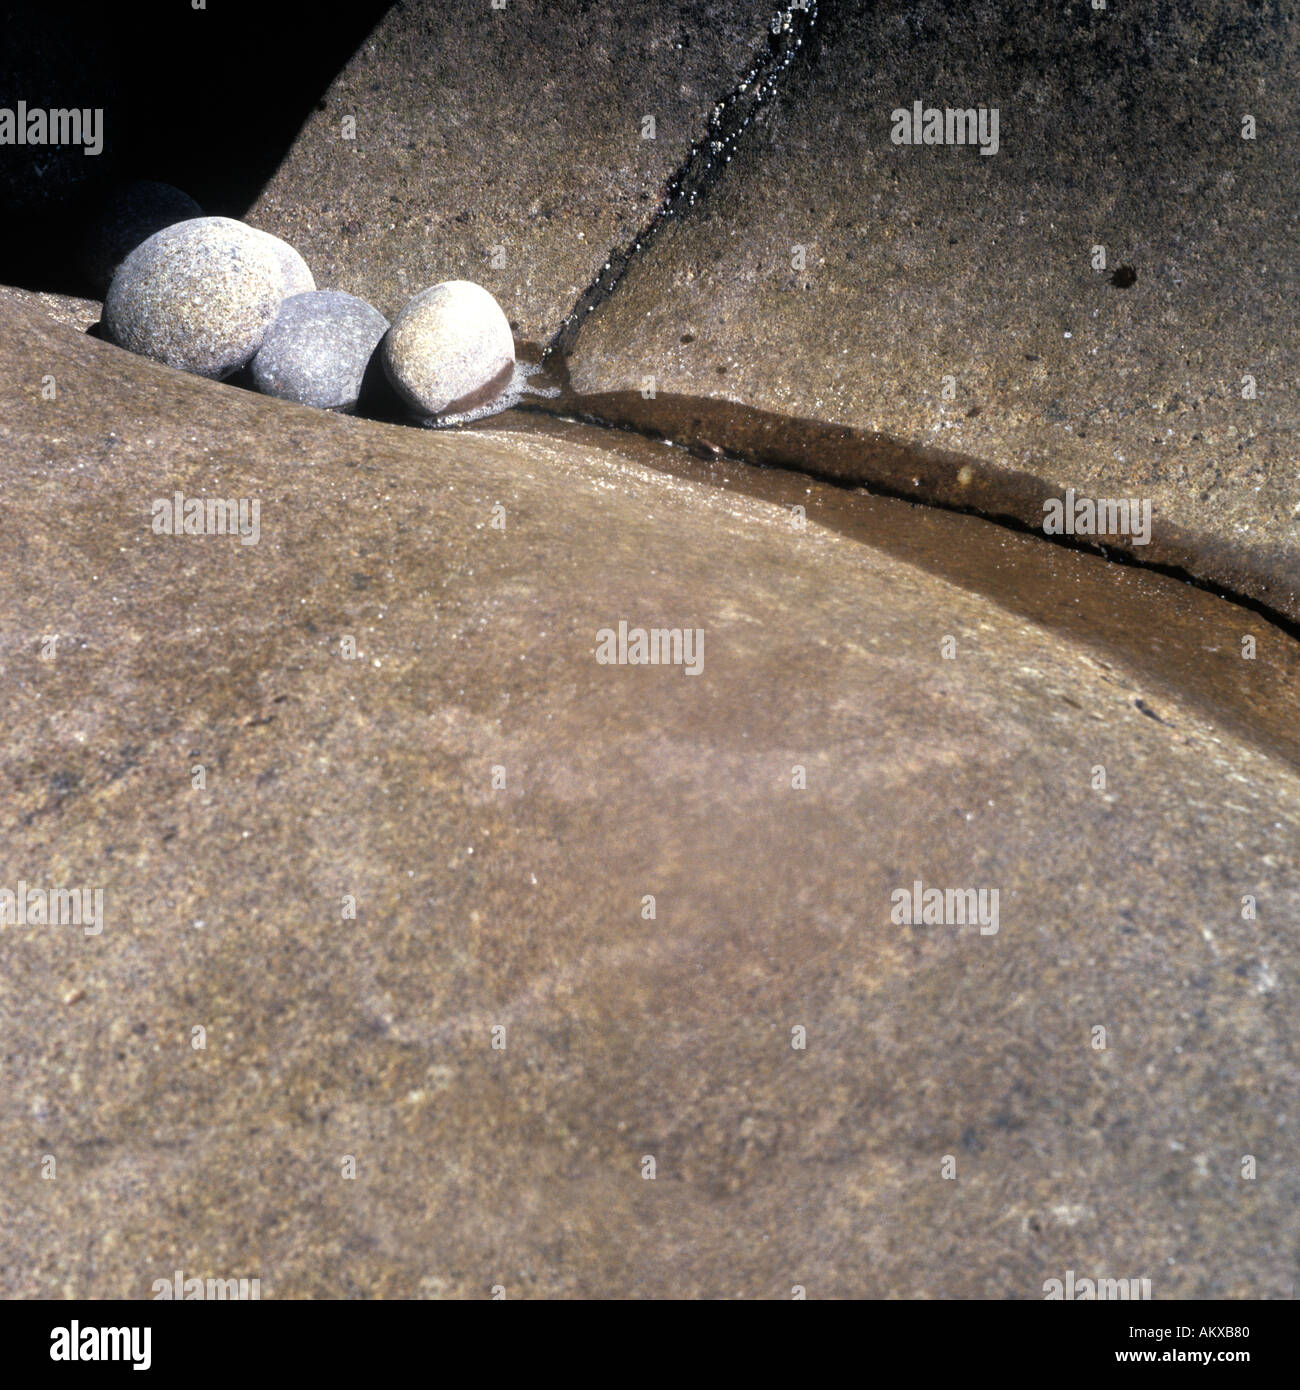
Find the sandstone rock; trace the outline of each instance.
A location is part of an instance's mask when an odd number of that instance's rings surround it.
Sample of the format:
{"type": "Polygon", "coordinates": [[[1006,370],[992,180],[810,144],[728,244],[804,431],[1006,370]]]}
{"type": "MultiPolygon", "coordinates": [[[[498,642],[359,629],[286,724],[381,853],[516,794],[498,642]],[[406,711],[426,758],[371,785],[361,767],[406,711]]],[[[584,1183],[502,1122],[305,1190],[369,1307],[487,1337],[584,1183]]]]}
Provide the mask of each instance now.
{"type": "Polygon", "coordinates": [[[1296,643],[1258,617],[1173,580],[1069,553],[984,522],[683,455],[613,432],[499,416],[489,430],[434,434],[311,412],[170,371],[0,303],[0,504],[17,552],[0,571],[4,884],[99,885],[106,896],[103,934],[9,924],[0,929],[0,1154],[5,1296],[143,1297],[174,1270],[262,1277],[264,1297],[554,1296],[765,1296],[1042,1297],[1043,1280],[1069,1270],[1151,1278],[1155,1298],[1287,1296],[1299,1234],[1295,1150],[1299,890],[1296,643]],[[1000,889],[999,931],[891,923],[891,894],[922,883],[1000,889]],[[597,631],[620,622],[702,629],[703,671],[597,663],[597,631]],[[261,501],[261,537],[157,534],[152,505],[175,495],[261,501]],[[57,1154],[58,1182],[42,1182],[31,1155],[57,1154]],[[42,400],[38,363],[67,386],[42,400]]]}
{"type": "Polygon", "coordinates": [[[34,308],[44,313],[56,322],[83,332],[99,322],[103,306],[98,301],[48,292],[38,292],[11,286],[0,285],[0,297],[34,308]]]}
{"type": "Polygon", "coordinates": [[[391,9],[335,80],[247,216],[300,247],[326,283],[361,296],[391,318],[421,287],[454,277],[483,283],[501,303],[521,340],[547,340],[614,246],[631,239],[652,214],[667,181],[693,142],[704,137],[714,101],[738,83],[766,46],[775,5],[768,0],[676,0],[631,6],[599,0],[576,7],[567,0],[514,0],[499,10],[480,0],[423,0],[391,9]]]}
{"type": "Polygon", "coordinates": [[[587,413],[747,451],[757,457],[1042,526],[1044,503],[1071,488],[1087,499],[1148,499],[1154,513],[1150,544],[1112,533],[1104,544],[1146,561],[1176,566],[1300,619],[1300,487],[1295,466],[1300,348],[1294,328],[1300,276],[1294,208],[1300,203],[1300,164],[1288,134],[1298,126],[1294,12],[1246,11],[1226,0],[1184,11],[976,2],[956,9],[928,1],[907,7],[824,6],[818,25],[709,193],[663,230],[603,306],[587,316],[569,366],[587,413]],[[896,110],[908,114],[921,107],[1000,110],[998,154],[984,158],[977,147],[893,144],[896,110]],[[653,401],[641,395],[647,375],[657,382],[653,401]]]}

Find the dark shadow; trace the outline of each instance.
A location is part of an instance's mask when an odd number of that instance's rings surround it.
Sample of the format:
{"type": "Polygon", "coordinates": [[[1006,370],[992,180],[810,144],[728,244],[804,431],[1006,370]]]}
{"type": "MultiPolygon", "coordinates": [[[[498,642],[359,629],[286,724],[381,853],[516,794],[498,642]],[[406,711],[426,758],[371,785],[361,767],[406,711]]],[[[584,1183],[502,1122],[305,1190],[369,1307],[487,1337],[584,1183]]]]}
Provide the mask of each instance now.
{"type": "Polygon", "coordinates": [[[171,183],[192,195],[207,213],[241,217],[279,165],[306,119],[341,69],[390,7],[391,0],[351,0],[345,5],[212,0],[196,11],[189,0],[133,0],[129,3],[63,6],[30,2],[7,5],[0,17],[0,105],[51,108],[103,108],[104,149],[96,156],[75,148],[0,146],[0,195],[9,229],[0,252],[0,283],[70,294],[88,293],[74,262],[81,226],[112,184],[137,177],[171,183]]]}
{"type": "Polygon", "coordinates": [[[355,413],[362,417],[391,424],[410,424],[409,414],[390,382],[383,366],[382,340],[372,354],[363,377],[359,399],[355,413]]]}

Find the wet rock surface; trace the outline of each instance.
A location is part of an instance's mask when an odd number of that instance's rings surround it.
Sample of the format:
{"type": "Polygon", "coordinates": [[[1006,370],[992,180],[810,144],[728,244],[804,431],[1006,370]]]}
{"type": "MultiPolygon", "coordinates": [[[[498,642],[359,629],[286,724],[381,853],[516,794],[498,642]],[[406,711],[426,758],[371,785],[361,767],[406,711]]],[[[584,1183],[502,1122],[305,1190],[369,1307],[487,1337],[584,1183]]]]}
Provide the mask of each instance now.
{"type": "Polygon", "coordinates": [[[432,283],[459,278],[483,283],[500,301],[521,340],[548,340],[614,247],[632,239],[653,211],[671,174],[694,141],[704,136],[712,103],[738,83],[765,41],[776,5],[749,0],[569,4],[558,0],[515,0],[499,11],[475,0],[393,7],[322,97],[282,164],[249,211],[249,219],[300,247],[324,284],[360,295],[392,319],[410,297],[432,283]]]}
{"type": "Polygon", "coordinates": [[[262,1277],[263,1297],[318,1296],[633,1296],[844,1295],[1037,1297],[1067,1269],[1152,1279],[1154,1296],[1285,1296],[1293,1283],[1300,1187],[1292,1161],[1300,1091],[1295,1012],[1300,774],[1285,732],[1297,686],[1293,642],[1257,617],[1196,590],[990,526],[530,417],[442,435],[315,412],[167,370],[0,301],[0,518],[14,551],[0,573],[4,773],[0,855],[8,880],[103,886],[105,928],[0,927],[0,1148],[4,1294],[142,1297],[177,1267],[262,1277]],[[914,882],[1001,889],[999,931],[890,923],[891,893],[914,882]],[[703,671],[598,664],[596,632],[622,620],[703,630],[703,671]],[[261,502],[260,536],[158,534],[152,504],[175,495],[261,502]],[[55,1153],[60,1180],[42,1182],[34,1156],[55,1153]],[[52,401],[39,388],[46,363],[61,383],[52,401]]]}
{"type": "Polygon", "coordinates": [[[661,232],[582,328],[569,366],[589,413],[934,501],[1041,525],[1047,496],[1150,499],[1155,513],[1149,546],[1112,534],[1107,546],[1189,571],[1299,618],[1296,441],[1298,194],[1293,4],[1246,10],[1225,0],[1194,11],[994,4],[886,6],[824,4],[812,36],[707,196],[661,232]],[[999,108],[998,153],[985,158],[976,146],[893,144],[893,111],[999,108]]]}

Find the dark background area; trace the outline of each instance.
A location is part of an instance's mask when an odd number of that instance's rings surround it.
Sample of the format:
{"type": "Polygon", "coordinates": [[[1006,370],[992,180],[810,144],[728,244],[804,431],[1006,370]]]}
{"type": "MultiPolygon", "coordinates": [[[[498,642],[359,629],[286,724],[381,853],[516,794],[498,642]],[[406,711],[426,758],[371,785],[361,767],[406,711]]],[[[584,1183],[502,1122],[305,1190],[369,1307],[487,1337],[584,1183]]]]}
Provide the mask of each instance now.
{"type": "Polygon", "coordinates": [[[77,147],[0,146],[0,204],[5,210],[0,246],[0,283],[73,294],[87,293],[72,256],[81,227],[109,186],[127,178],[151,178],[174,184],[195,197],[207,213],[241,217],[277,166],[308,114],[389,6],[381,0],[354,0],[334,6],[297,1],[210,0],[206,10],[195,10],[189,0],[127,0],[99,5],[23,3],[0,5],[0,108],[103,108],[104,148],[96,157],[77,147]]]}

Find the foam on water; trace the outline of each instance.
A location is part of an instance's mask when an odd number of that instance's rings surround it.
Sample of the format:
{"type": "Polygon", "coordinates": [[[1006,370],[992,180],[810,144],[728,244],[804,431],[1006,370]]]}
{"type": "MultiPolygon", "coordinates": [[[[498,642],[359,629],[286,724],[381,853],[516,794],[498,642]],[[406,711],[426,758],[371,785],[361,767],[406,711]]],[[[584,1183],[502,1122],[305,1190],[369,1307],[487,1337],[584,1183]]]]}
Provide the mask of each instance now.
{"type": "Polygon", "coordinates": [[[510,378],[500,393],[491,400],[469,411],[442,415],[420,421],[425,427],[437,429],[450,428],[475,422],[515,407],[528,398],[556,399],[561,395],[561,387],[552,380],[543,363],[517,360],[510,378]],[[533,378],[540,378],[534,385],[533,378]]]}

